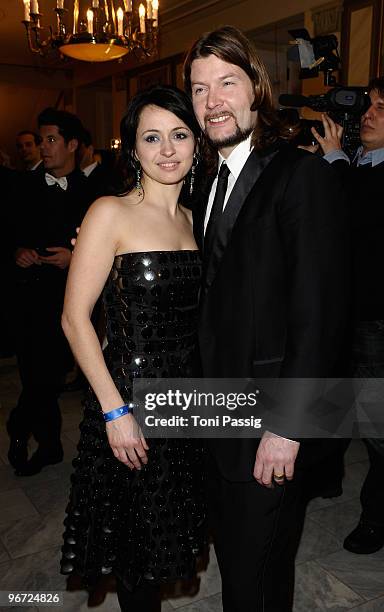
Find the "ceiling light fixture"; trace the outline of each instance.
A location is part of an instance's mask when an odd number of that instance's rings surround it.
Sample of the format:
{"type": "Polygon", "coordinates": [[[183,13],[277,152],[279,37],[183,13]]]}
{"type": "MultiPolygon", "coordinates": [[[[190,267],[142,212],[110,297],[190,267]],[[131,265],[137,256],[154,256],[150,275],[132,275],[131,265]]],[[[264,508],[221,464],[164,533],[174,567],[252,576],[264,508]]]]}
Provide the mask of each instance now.
{"type": "Polygon", "coordinates": [[[56,30],[51,25],[48,28],[41,26],[42,15],[39,10],[38,0],[23,0],[24,8],[24,22],[30,51],[44,57],[57,48],[60,53],[73,59],[94,62],[104,62],[119,58],[133,51],[138,57],[156,55],[158,50],[158,34],[159,4],[158,0],[146,0],[146,7],[136,0],[91,0],[91,7],[80,0],[65,0],[71,3],[70,9],[66,8],[64,0],[56,0],[56,30]],[[47,36],[43,37],[44,30],[49,32],[47,36]]]}

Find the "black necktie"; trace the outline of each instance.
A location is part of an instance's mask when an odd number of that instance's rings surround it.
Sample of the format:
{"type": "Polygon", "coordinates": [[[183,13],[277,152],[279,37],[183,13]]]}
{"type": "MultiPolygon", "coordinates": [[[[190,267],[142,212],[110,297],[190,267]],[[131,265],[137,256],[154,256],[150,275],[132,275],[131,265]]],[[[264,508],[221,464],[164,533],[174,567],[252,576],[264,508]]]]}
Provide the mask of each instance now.
{"type": "Polygon", "coordinates": [[[212,249],[213,243],[217,229],[218,223],[222,214],[225,197],[227,188],[230,171],[226,163],[222,162],[218,176],[216,190],[214,199],[208,224],[206,230],[204,244],[204,252],[208,258],[212,249]]]}

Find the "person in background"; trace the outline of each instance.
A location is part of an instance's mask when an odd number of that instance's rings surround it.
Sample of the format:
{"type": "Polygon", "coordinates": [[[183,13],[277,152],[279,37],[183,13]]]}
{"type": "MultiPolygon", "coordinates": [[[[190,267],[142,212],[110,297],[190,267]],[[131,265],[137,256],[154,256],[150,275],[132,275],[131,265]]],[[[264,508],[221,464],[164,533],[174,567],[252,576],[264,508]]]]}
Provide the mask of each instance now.
{"type": "MultiPolygon", "coordinates": [[[[337,169],[345,182],[352,219],[353,245],[353,318],[352,345],[352,375],[365,381],[361,391],[361,401],[372,402],[372,395],[379,393],[380,403],[384,401],[380,387],[373,379],[384,379],[384,288],[381,280],[384,257],[384,216],[383,197],[384,175],[384,77],[371,79],[368,88],[370,103],[368,108],[361,118],[360,133],[361,144],[351,164],[347,155],[343,152],[341,142],[342,128],[333,122],[329,116],[323,114],[324,138],[314,129],[312,130],[324,153],[324,158],[337,169]]],[[[368,554],[376,552],[384,546],[384,437],[364,438],[369,458],[369,470],[362,487],[360,496],[362,511],[359,523],[344,541],[344,549],[357,554],[368,554]]]]}
{"type": "Polygon", "coordinates": [[[58,399],[64,376],[73,363],[70,350],[61,328],[60,320],[68,267],[71,259],[71,238],[91,202],[86,179],[75,165],[75,155],[82,132],[82,124],[76,116],[68,112],[47,108],[38,117],[40,147],[44,171],[23,173],[23,178],[11,191],[8,201],[14,269],[14,331],[17,357],[22,389],[17,405],[10,413],[7,426],[10,439],[9,460],[19,476],[31,476],[41,471],[44,466],[60,462],[64,456],[60,438],[61,418],[58,399]],[[32,433],[39,446],[32,456],[28,458],[28,438],[32,433]]]}
{"type": "Polygon", "coordinates": [[[102,162],[95,158],[95,153],[91,133],[85,129],[83,130],[82,139],[77,154],[78,164],[81,170],[88,180],[90,188],[94,193],[94,199],[111,193],[111,186],[114,182],[114,175],[102,162]]]}
{"type": "Polygon", "coordinates": [[[39,135],[32,131],[26,130],[18,132],[16,139],[16,148],[22,171],[23,170],[31,171],[35,170],[41,166],[40,138],[39,135]]]}

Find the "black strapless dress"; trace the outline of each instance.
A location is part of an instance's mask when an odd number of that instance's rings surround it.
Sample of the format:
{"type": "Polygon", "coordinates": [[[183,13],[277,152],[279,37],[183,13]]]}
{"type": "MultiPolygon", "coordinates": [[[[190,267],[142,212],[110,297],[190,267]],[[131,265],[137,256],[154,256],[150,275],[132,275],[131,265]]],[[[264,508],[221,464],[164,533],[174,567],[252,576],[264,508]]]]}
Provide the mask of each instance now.
{"type": "MultiPolygon", "coordinates": [[[[66,519],[61,570],[63,574],[79,573],[88,584],[102,574],[115,573],[129,588],[143,579],[158,583],[193,576],[196,557],[204,543],[203,448],[198,440],[173,439],[169,440],[149,439],[148,465],[140,471],[132,471],[115,458],[108,443],[101,407],[91,390],[86,399],[77,458],[73,462],[75,468],[66,519]]],[[[125,402],[131,401],[132,380],[137,377],[188,377],[192,375],[191,362],[196,343],[198,294],[201,274],[200,258],[196,251],[180,251],[160,252],[126,253],[116,257],[103,294],[107,320],[108,345],[104,352],[108,368],[125,402]]]]}

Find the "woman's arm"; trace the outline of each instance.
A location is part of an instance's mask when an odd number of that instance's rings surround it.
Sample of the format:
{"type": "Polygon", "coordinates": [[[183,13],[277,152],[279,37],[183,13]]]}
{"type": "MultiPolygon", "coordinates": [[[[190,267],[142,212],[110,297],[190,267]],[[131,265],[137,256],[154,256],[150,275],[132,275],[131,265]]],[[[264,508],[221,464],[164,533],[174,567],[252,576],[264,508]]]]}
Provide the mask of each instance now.
{"type": "MultiPolygon", "coordinates": [[[[101,293],[113,263],[118,244],[118,233],[121,223],[119,202],[112,198],[101,198],[92,205],[84,219],[72,258],[67,283],[62,320],[62,326],[75,357],[98,398],[103,412],[107,412],[123,405],[124,401],[114,383],[105,363],[100,345],[95,331],[90,319],[94,306],[101,293]]],[[[141,468],[137,454],[146,463],[146,444],[140,433],[134,417],[130,414],[106,423],[106,429],[110,444],[116,457],[131,467],[141,468]]]]}

